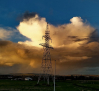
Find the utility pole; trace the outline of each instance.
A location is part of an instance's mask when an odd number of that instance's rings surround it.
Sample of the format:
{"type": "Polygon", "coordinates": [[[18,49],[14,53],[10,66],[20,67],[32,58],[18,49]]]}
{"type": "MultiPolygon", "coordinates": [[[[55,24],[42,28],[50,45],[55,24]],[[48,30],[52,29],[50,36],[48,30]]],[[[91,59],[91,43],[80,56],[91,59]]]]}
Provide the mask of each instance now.
{"type": "Polygon", "coordinates": [[[56,69],[56,59],[55,61],[55,65],[54,76],[54,91],[55,91],[55,81],[56,69]]]}

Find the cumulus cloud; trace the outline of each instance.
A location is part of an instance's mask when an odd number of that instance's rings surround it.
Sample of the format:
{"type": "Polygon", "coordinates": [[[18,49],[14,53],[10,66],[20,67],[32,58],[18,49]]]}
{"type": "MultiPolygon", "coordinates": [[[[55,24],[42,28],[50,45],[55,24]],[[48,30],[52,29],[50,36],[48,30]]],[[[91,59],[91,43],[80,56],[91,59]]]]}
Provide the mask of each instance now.
{"type": "MultiPolygon", "coordinates": [[[[17,28],[22,35],[26,36],[26,37],[31,39],[31,41],[25,41],[26,44],[30,43],[29,44],[30,46],[30,44],[34,46],[39,46],[39,42],[40,44],[39,40],[40,41],[45,30],[46,26],[45,18],[43,18],[39,20],[39,16],[37,15],[35,15],[35,17],[28,19],[30,20],[25,19],[21,22],[20,23],[20,24],[17,28]]],[[[21,43],[23,42],[18,42],[21,43]]]]}
{"type": "MultiPolygon", "coordinates": [[[[59,47],[63,46],[74,47],[76,48],[80,46],[80,44],[83,44],[88,42],[88,39],[86,40],[82,40],[82,36],[84,38],[88,37],[87,38],[90,38],[91,34],[95,31],[95,29],[89,25],[83,22],[84,21],[80,18],[82,17],[72,17],[74,18],[70,19],[71,23],[57,26],[52,26],[54,25],[49,24],[49,27],[48,27],[50,31],[51,35],[51,37],[53,40],[52,45],[55,47],[59,47]],[[77,41],[75,42],[68,37],[70,36],[76,36],[82,41],[77,41]]],[[[29,37],[31,41],[26,40],[24,43],[35,46],[39,46],[40,48],[39,44],[44,42],[45,41],[41,39],[42,37],[43,34],[44,36],[44,30],[45,32],[47,23],[45,18],[40,18],[36,13],[34,17],[34,14],[33,17],[26,19],[27,18],[23,19],[24,20],[20,22],[19,26],[17,26],[17,28],[21,34],[27,37],[28,39],[29,37]]],[[[19,41],[20,44],[21,42],[21,44],[24,42],[19,41]]]]}
{"type": "MultiPolygon", "coordinates": [[[[48,28],[50,31],[50,35],[52,39],[52,43],[51,44],[54,48],[54,50],[51,50],[52,63],[54,63],[54,60],[57,60],[57,69],[59,73],[71,70],[78,68],[90,67],[94,67],[99,66],[98,64],[99,62],[98,60],[99,48],[98,49],[99,44],[98,39],[99,41],[98,34],[95,28],[94,28],[88,24],[85,23],[81,17],[74,17],[70,19],[70,23],[62,25],[56,26],[49,24],[48,28]]],[[[0,41],[0,53],[1,51],[0,58],[1,62],[0,64],[1,66],[12,67],[18,68],[18,72],[22,72],[22,69],[26,69],[26,71],[23,71],[26,72],[28,72],[28,70],[35,72],[39,71],[41,64],[43,53],[43,48],[38,44],[43,43],[44,43],[44,39],[42,39],[42,37],[45,33],[47,23],[45,18],[41,18],[38,14],[34,13],[28,14],[30,13],[26,13],[20,22],[20,23],[17,27],[18,31],[24,36],[30,39],[31,40],[21,41],[17,42],[19,43],[14,43],[10,41],[0,41]]]]}

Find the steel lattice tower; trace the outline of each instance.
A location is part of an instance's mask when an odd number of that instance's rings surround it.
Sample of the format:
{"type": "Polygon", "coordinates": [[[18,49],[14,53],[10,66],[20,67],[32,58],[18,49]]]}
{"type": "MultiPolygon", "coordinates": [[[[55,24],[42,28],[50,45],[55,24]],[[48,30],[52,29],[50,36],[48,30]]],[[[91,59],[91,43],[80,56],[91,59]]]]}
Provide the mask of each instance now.
{"type": "MultiPolygon", "coordinates": [[[[54,48],[50,45],[49,44],[50,39],[52,42],[52,39],[50,37],[50,31],[48,29],[48,24],[47,22],[47,27],[45,33],[45,35],[41,37],[43,38],[44,36],[45,40],[45,43],[42,43],[39,45],[43,46],[44,51],[42,60],[41,67],[43,71],[43,72],[44,81],[46,77],[47,81],[49,86],[49,77],[52,67],[51,57],[50,53],[50,49],[52,49],[54,48]]],[[[39,77],[39,79],[40,79],[40,78],[39,77]]],[[[39,81],[38,82],[39,84],[39,81]]]]}

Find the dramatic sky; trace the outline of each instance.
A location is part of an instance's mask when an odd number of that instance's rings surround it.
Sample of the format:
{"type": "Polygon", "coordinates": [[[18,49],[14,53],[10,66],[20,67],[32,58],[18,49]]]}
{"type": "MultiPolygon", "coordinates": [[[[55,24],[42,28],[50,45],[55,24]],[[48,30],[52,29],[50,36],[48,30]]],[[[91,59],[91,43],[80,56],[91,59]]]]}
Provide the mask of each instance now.
{"type": "Polygon", "coordinates": [[[51,55],[53,67],[54,70],[54,60],[56,60],[56,69],[57,74],[67,75],[70,74],[87,74],[98,75],[99,73],[99,17],[99,0],[0,0],[0,74],[15,73],[37,73],[41,72],[41,63],[43,54],[43,50],[42,46],[38,45],[41,43],[44,43],[44,39],[42,39],[42,35],[43,36],[46,29],[47,21],[49,24],[50,35],[52,39],[52,43],[50,43],[54,48],[55,49],[51,50],[51,55]]]}

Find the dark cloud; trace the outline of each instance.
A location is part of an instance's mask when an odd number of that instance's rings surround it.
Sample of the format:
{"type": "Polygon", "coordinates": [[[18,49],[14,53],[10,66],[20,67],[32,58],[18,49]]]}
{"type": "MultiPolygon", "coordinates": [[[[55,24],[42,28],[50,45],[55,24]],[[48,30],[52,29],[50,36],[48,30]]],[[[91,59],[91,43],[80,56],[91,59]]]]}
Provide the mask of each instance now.
{"type": "Polygon", "coordinates": [[[0,47],[4,46],[8,46],[6,45],[13,43],[10,41],[2,41],[1,39],[0,43],[0,47]]]}
{"type": "Polygon", "coordinates": [[[90,41],[88,42],[99,42],[99,36],[97,28],[95,31],[90,34],[90,41]]]}
{"type": "Polygon", "coordinates": [[[26,11],[24,14],[17,18],[18,20],[23,21],[24,19],[28,21],[29,19],[34,17],[38,14],[36,12],[32,12],[26,11]]]}
{"type": "Polygon", "coordinates": [[[23,19],[25,19],[29,20],[31,18],[36,17],[34,16],[38,13],[32,12],[30,12],[26,11],[23,16],[23,19]]]}
{"type": "Polygon", "coordinates": [[[85,41],[87,40],[87,43],[94,42],[99,42],[99,39],[98,30],[93,31],[89,36],[79,36],[81,37],[77,36],[68,36],[69,40],[76,42],[85,41]]]}
{"type": "MultiPolygon", "coordinates": [[[[17,73],[19,72],[21,73],[30,72],[40,72],[41,70],[41,65],[43,53],[43,48],[37,48],[32,46],[28,46],[16,43],[14,43],[10,41],[0,41],[0,68],[2,68],[2,72],[0,69],[0,73],[1,72],[5,73],[7,71],[5,70],[6,68],[8,69],[8,73],[13,73],[15,68],[15,70],[17,73]]],[[[57,73],[65,72],[64,73],[64,75],[67,71],[75,70],[79,68],[90,67],[99,67],[99,48],[95,48],[98,47],[99,43],[95,42],[91,42],[93,43],[86,44],[76,49],[73,49],[64,47],[58,48],[53,48],[55,49],[51,50],[51,53],[52,63],[54,67],[54,60],[56,60],[57,69],[57,73]]]]}

